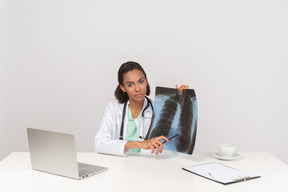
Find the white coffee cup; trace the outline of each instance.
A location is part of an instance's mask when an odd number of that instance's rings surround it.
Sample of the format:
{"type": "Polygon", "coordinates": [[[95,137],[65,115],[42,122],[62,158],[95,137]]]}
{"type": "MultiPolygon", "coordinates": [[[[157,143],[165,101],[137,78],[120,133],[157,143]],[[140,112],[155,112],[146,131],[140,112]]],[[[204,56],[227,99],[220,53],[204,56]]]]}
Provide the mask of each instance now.
{"type": "Polygon", "coordinates": [[[218,151],[221,156],[224,157],[232,157],[235,152],[236,148],[233,144],[220,144],[218,147],[218,151]]]}

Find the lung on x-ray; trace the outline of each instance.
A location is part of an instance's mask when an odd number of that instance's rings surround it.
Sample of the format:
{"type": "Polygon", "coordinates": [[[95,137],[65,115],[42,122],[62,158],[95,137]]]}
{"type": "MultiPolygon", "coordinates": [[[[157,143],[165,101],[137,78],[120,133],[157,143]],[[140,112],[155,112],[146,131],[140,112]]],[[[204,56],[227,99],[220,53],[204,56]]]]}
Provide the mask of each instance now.
{"type": "Polygon", "coordinates": [[[192,154],[194,149],[196,137],[198,114],[198,110],[196,97],[194,89],[185,89],[181,95],[177,89],[161,87],[156,87],[156,93],[155,97],[153,113],[153,117],[146,139],[157,137],[162,135],[168,138],[170,138],[176,135],[174,138],[164,144],[164,149],[176,152],[184,153],[188,154],[192,154]]]}

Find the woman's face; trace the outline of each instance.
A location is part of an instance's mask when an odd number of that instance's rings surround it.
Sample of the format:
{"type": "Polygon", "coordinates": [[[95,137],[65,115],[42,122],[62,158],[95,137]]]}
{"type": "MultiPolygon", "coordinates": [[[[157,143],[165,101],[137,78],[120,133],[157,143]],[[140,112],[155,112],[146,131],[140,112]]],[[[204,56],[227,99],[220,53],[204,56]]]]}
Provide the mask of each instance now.
{"type": "Polygon", "coordinates": [[[144,102],[145,97],[147,89],[148,82],[141,70],[135,69],[133,70],[128,72],[124,74],[123,81],[123,85],[120,84],[120,87],[122,91],[127,93],[129,98],[129,101],[132,102],[144,102]]]}

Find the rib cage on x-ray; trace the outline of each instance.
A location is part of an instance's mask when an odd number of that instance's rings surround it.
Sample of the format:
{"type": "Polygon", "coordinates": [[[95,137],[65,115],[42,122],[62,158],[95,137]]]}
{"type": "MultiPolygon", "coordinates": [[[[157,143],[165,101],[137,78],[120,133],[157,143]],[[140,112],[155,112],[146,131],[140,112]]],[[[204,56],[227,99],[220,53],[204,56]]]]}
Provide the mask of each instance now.
{"type": "Polygon", "coordinates": [[[165,149],[173,151],[191,154],[193,153],[195,142],[197,126],[198,111],[196,97],[194,90],[190,89],[184,90],[182,95],[175,89],[160,87],[156,87],[156,95],[154,105],[153,119],[148,133],[146,139],[151,138],[163,135],[168,138],[174,135],[179,134],[176,138],[172,139],[169,143],[165,143],[164,148],[165,149]]]}

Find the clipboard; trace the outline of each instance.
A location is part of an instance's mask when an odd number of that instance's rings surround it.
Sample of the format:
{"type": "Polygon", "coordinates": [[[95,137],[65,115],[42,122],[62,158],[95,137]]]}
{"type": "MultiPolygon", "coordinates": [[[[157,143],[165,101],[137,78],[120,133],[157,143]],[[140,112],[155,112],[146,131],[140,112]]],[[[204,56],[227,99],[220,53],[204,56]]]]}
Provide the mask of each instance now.
{"type": "Polygon", "coordinates": [[[187,167],[181,168],[184,170],[197,175],[216,182],[226,185],[258,178],[262,177],[261,176],[249,174],[245,172],[227,166],[216,162],[213,162],[209,163],[198,165],[187,167]]]}

